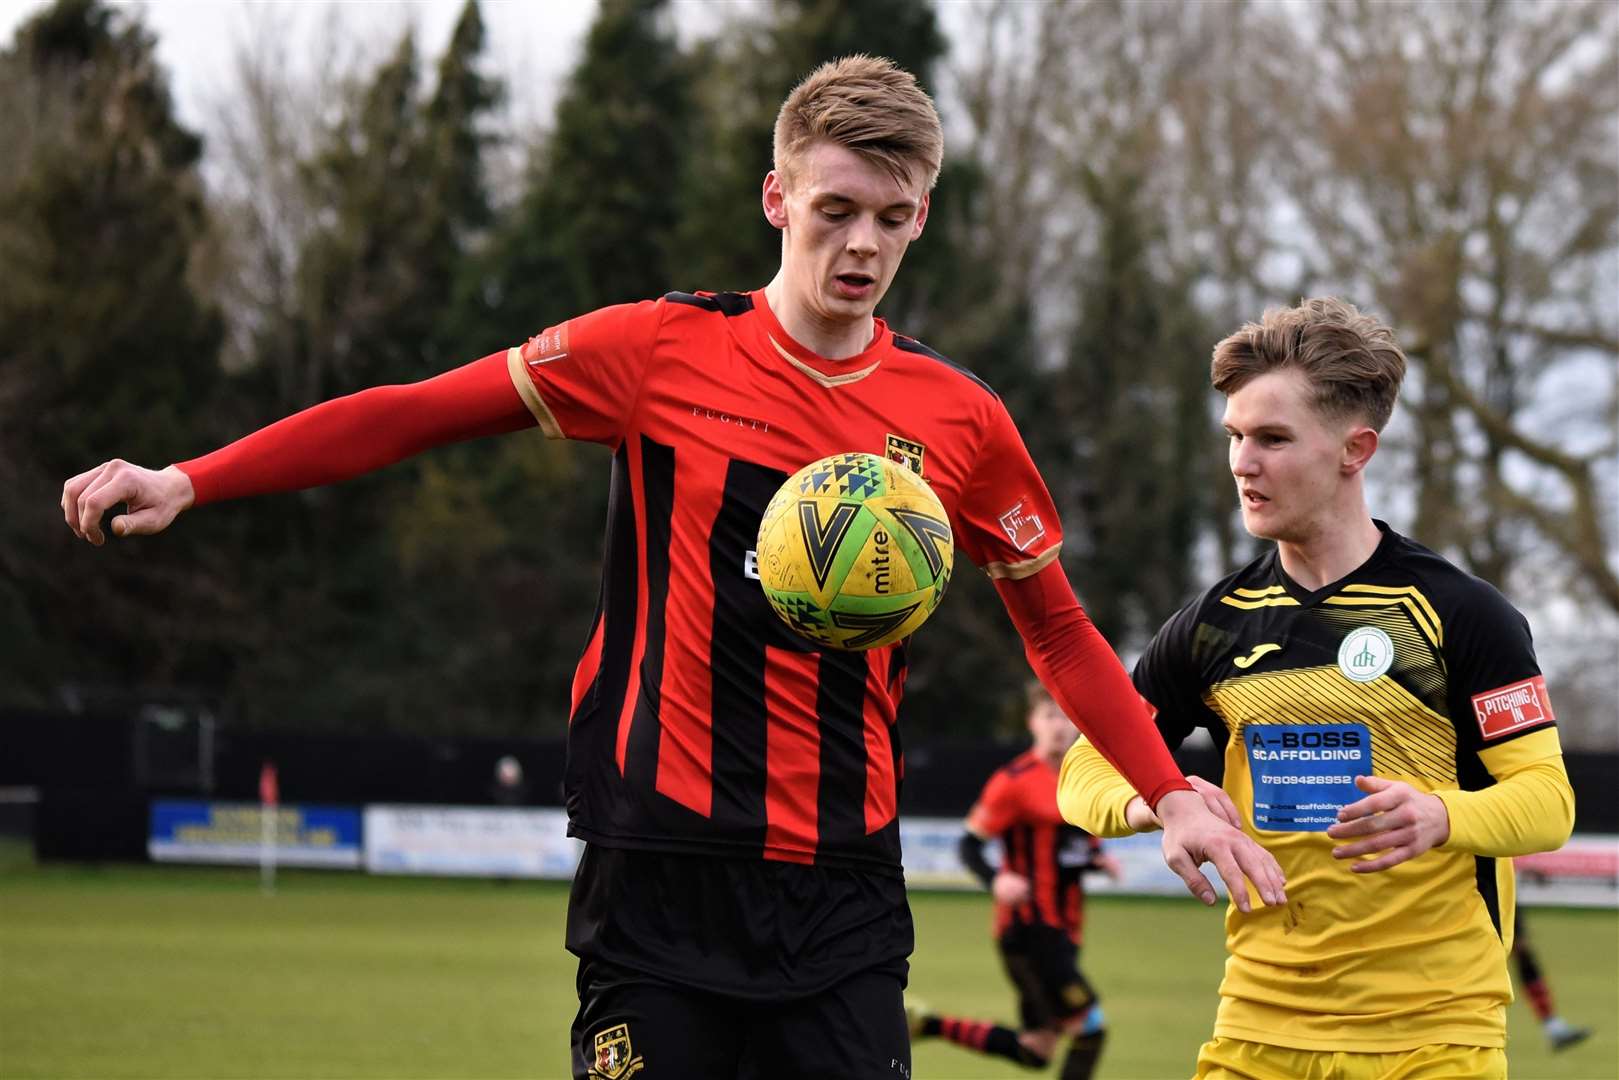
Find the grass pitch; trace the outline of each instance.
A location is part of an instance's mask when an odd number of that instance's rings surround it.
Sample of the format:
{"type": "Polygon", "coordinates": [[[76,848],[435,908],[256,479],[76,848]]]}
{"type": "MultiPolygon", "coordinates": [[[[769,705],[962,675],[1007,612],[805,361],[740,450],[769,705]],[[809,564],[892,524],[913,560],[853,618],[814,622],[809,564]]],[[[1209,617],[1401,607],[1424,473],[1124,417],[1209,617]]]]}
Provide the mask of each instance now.
{"type": "MultiPolygon", "coordinates": [[[[306,872],[282,874],[275,896],[261,895],[256,872],[213,868],[35,866],[13,847],[0,852],[0,1078],[241,1078],[566,1078],[568,1029],[575,1006],[572,959],[560,948],[566,889],[556,884],[387,878],[306,872]]],[[[1083,964],[1104,997],[1111,1032],[1099,1074],[1107,1078],[1189,1077],[1197,1046],[1209,1035],[1223,955],[1219,914],[1185,901],[1094,900],[1083,964]]],[[[1550,1055],[1523,1004],[1511,1007],[1511,1061],[1516,1080],[1619,1077],[1619,917],[1614,912],[1538,911],[1530,919],[1551,983],[1566,1016],[1599,1029],[1591,1041],[1562,1055],[1550,1055]]],[[[1010,1022],[1015,1009],[989,938],[989,907],[984,896],[913,894],[918,930],[911,991],[943,1012],[1010,1022]]],[[[930,1039],[915,1049],[913,1075],[919,1079],[1029,1077],[1029,1073],[930,1039]]]]}

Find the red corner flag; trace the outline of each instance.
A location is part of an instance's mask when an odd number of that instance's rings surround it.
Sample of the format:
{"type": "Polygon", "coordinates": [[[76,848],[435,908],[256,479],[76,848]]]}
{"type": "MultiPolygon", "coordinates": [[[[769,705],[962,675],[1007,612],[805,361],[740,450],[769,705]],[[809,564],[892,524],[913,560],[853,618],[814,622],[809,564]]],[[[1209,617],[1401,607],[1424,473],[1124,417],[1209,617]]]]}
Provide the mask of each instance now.
{"type": "Polygon", "coordinates": [[[265,761],[262,766],[259,781],[259,797],[262,804],[273,807],[279,805],[278,784],[275,766],[272,762],[265,761]]]}

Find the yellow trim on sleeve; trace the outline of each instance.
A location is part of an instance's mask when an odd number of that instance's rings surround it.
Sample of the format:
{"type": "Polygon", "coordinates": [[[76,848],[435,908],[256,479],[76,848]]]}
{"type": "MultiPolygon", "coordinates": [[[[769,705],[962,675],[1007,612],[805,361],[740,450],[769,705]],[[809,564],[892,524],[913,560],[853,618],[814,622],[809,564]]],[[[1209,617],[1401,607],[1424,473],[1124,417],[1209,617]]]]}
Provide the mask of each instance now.
{"type": "Polygon", "coordinates": [[[513,347],[507,351],[508,373],[516,390],[546,436],[552,439],[562,439],[566,437],[529,376],[519,348],[513,347]]]}
{"type": "Polygon", "coordinates": [[[1065,820],[1098,837],[1122,837],[1135,832],[1126,821],[1125,808],[1138,793],[1113,767],[1086,737],[1081,736],[1065,755],[1059,776],[1057,800],[1059,809],[1065,820]]]}
{"type": "Polygon", "coordinates": [[[1057,559],[1061,549],[1061,541],[1049,550],[1031,560],[1015,563],[989,562],[983,568],[985,573],[992,579],[1007,579],[1018,580],[1034,575],[1057,559]]]}

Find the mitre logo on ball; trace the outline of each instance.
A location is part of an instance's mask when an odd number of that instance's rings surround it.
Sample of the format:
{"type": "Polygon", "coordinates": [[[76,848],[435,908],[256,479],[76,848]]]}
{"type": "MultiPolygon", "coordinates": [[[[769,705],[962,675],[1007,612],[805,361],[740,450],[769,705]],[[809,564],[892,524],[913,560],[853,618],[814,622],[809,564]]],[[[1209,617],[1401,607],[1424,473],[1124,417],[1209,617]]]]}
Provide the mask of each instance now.
{"type": "Polygon", "coordinates": [[[926,482],[905,464],[867,453],[845,453],[824,458],[800,469],[783,484],[764,511],[756,546],[759,580],[772,607],[791,629],[818,645],[859,651],[889,644],[913,633],[935,610],[946,589],[953,564],[953,536],[944,508],[926,482]]]}

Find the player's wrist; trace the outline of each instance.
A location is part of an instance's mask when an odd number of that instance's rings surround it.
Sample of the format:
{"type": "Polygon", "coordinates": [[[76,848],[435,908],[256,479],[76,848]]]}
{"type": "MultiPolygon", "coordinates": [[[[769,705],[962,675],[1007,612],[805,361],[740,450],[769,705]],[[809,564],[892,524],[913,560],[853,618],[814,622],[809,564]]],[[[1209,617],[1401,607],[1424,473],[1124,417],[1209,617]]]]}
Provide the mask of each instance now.
{"type": "Polygon", "coordinates": [[[1159,830],[1163,824],[1140,795],[1134,795],[1126,803],[1123,816],[1126,824],[1130,829],[1138,833],[1159,830]]]}
{"type": "Polygon", "coordinates": [[[161,470],[161,475],[166,479],[170,492],[170,501],[177,512],[182,512],[192,507],[196,500],[195,486],[190,476],[176,464],[172,464],[161,470]]]}

